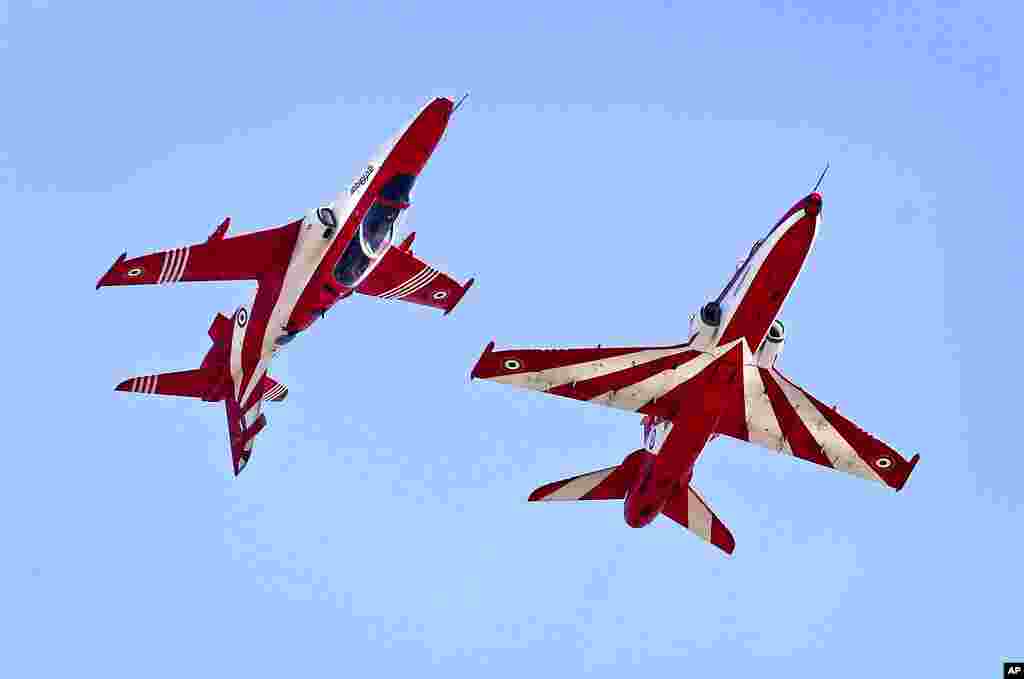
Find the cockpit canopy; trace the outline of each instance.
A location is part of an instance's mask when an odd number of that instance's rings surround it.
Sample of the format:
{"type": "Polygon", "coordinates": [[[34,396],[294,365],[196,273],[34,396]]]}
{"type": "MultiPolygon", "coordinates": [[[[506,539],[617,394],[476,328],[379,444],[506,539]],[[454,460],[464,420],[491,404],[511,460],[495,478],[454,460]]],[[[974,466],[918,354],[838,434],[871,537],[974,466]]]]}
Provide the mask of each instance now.
{"type": "Polygon", "coordinates": [[[354,287],[370,268],[371,264],[385,252],[393,237],[394,224],[402,209],[409,207],[409,195],[416,178],[414,175],[401,174],[393,177],[381,188],[376,200],[366,213],[357,232],[346,247],[334,270],[334,277],[339,283],[348,287],[354,287]]]}

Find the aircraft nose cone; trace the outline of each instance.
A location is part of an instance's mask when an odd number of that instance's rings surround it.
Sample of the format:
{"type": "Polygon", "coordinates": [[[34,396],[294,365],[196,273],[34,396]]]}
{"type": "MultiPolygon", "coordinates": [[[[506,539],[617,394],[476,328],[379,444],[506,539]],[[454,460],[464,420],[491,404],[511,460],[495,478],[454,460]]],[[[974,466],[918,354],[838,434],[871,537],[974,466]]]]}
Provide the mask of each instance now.
{"type": "Polygon", "coordinates": [[[451,99],[444,97],[437,97],[429,104],[429,108],[437,110],[445,115],[450,115],[454,107],[454,103],[451,99]]]}
{"type": "Polygon", "coordinates": [[[822,198],[821,194],[817,192],[812,192],[805,200],[805,210],[808,215],[815,216],[820,213],[822,205],[822,198]]]}
{"type": "Polygon", "coordinates": [[[440,135],[446,126],[453,110],[453,103],[450,99],[439,97],[430,102],[420,113],[414,122],[413,127],[418,128],[417,133],[422,136],[440,135]]]}
{"type": "Polygon", "coordinates": [[[445,131],[453,108],[453,103],[450,99],[438,97],[428,103],[408,126],[395,143],[390,154],[395,171],[417,175],[425,164],[445,131]]]}

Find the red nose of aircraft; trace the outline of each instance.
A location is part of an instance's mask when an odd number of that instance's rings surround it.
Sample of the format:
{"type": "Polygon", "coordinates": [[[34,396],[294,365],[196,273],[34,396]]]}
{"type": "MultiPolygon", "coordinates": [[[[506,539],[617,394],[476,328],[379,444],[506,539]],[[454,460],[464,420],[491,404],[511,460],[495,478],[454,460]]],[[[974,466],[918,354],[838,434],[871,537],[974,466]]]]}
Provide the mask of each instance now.
{"type": "Polygon", "coordinates": [[[813,192],[804,199],[804,206],[806,214],[811,216],[815,216],[819,214],[822,206],[822,198],[821,194],[817,192],[813,192]]]}
{"type": "Polygon", "coordinates": [[[435,98],[423,108],[401,136],[392,153],[395,160],[400,167],[396,168],[399,172],[418,173],[426,163],[444,132],[453,109],[453,101],[446,98],[435,98]]]}

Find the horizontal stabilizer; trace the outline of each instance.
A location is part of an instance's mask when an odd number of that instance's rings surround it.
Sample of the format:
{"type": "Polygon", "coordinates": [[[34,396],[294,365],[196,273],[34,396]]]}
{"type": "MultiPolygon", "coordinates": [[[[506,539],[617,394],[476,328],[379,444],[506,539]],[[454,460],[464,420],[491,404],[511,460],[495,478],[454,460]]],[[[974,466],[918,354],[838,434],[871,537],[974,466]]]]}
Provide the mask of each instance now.
{"type": "Polygon", "coordinates": [[[217,388],[221,382],[219,371],[207,369],[199,369],[133,377],[118,384],[114,390],[138,393],[200,398],[210,401],[211,392],[217,388]]]}
{"type": "Polygon", "coordinates": [[[699,537],[721,549],[728,554],[732,554],[735,547],[735,540],[729,530],[694,489],[691,485],[685,492],[677,492],[668,502],[662,511],[663,514],[688,529],[699,537]]]}
{"type": "Polygon", "coordinates": [[[567,479],[550,483],[535,490],[529,497],[529,501],[568,501],[624,499],[630,480],[629,475],[621,465],[591,472],[567,479]]]}
{"type": "Polygon", "coordinates": [[[288,393],[288,387],[265,375],[263,378],[263,395],[262,397],[264,401],[270,401],[279,402],[284,401],[288,393]]]}

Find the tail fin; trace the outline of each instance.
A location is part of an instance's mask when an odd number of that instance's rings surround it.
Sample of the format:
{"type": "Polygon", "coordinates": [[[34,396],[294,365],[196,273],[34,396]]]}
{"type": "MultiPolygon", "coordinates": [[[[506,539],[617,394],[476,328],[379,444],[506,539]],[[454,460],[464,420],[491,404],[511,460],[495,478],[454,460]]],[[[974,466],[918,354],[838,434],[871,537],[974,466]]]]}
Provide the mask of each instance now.
{"type": "Polygon", "coordinates": [[[220,400],[214,397],[222,380],[221,371],[205,368],[202,369],[173,372],[133,377],[118,384],[114,390],[138,393],[200,398],[206,400],[220,400]]]}
{"type": "Polygon", "coordinates": [[[230,445],[234,475],[238,476],[248,463],[252,454],[254,438],[266,426],[267,420],[265,415],[261,411],[263,401],[262,397],[257,397],[247,411],[242,411],[237,401],[229,394],[225,401],[225,408],[227,419],[230,445]]]}
{"type": "Polygon", "coordinates": [[[667,503],[662,511],[663,514],[688,529],[699,537],[721,549],[728,554],[732,554],[735,547],[735,541],[730,531],[716,515],[692,486],[688,486],[685,492],[677,492],[667,503]]]}

